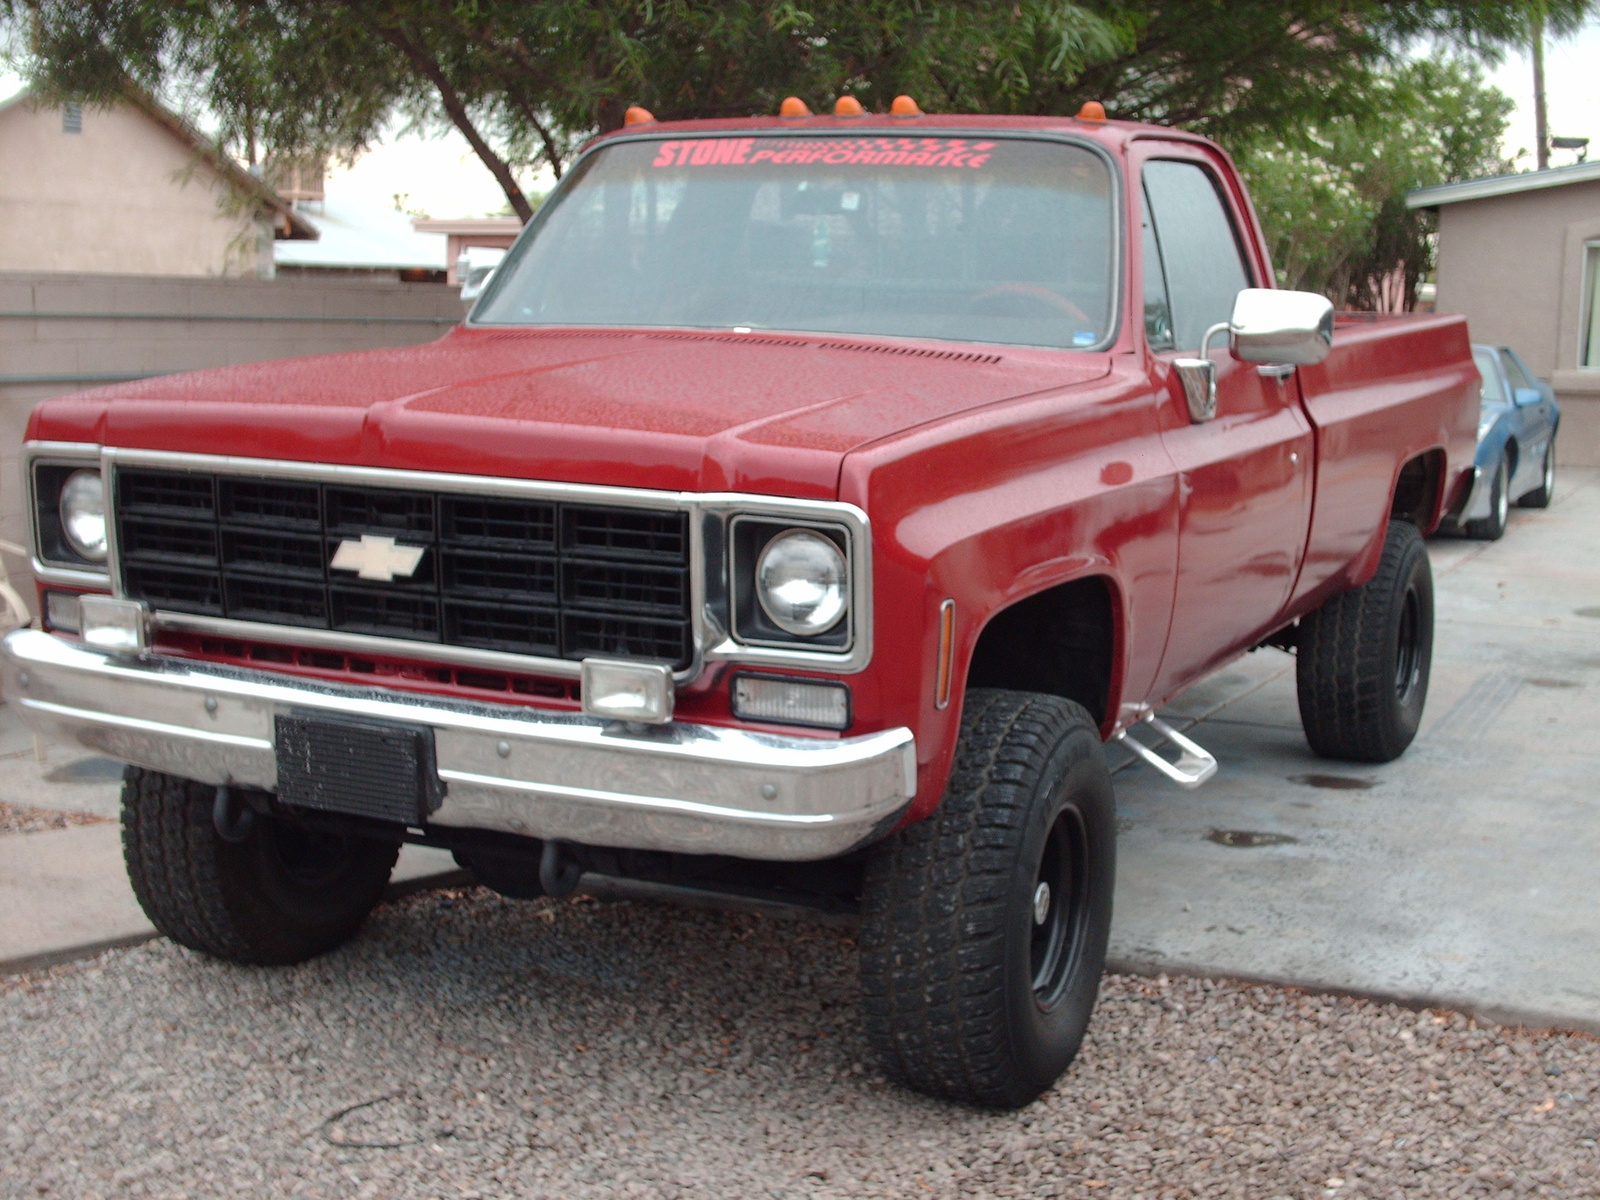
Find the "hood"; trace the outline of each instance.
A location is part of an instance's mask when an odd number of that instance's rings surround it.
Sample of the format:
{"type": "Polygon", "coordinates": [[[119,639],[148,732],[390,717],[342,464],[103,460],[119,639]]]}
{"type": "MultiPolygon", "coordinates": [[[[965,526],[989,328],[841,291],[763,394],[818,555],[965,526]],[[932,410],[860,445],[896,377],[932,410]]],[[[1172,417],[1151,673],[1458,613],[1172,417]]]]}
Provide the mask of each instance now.
{"type": "Polygon", "coordinates": [[[140,448],[690,491],[734,490],[822,499],[835,495],[840,459],[855,447],[967,409],[1098,378],[1110,368],[1105,354],[733,333],[459,329],[436,342],[418,347],[266,362],[152,379],[49,400],[35,414],[29,437],[140,448]]]}

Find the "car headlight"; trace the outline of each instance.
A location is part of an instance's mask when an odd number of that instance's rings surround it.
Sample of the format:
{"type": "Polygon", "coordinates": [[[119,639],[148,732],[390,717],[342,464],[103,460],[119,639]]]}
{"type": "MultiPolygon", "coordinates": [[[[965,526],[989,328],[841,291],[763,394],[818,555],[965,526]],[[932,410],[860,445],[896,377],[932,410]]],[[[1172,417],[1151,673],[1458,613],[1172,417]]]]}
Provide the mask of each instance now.
{"type": "Polygon", "coordinates": [[[817,533],[791,529],[772,538],[760,554],[756,568],[756,596],[763,611],[778,628],[794,636],[807,637],[825,633],[841,621],[848,604],[847,565],[843,554],[833,541],[817,533]]]}
{"type": "Polygon", "coordinates": [[[59,508],[62,532],[69,546],[82,557],[93,562],[104,562],[107,557],[107,528],[103,482],[99,470],[83,469],[75,471],[67,478],[60,493],[59,508]]]}

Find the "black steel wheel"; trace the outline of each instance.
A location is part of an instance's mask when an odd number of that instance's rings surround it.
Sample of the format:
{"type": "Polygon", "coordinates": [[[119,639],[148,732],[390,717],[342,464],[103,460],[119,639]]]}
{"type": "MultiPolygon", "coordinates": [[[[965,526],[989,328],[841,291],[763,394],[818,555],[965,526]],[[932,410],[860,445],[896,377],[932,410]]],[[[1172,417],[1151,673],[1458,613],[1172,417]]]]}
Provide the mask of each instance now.
{"type": "Polygon", "coordinates": [[[281,965],[303,961],[334,948],[352,937],[381,897],[398,854],[399,842],[356,837],[264,817],[244,821],[227,840],[216,828],[217,787],[131,766],[126,770],[122,802],[122,828],[125,859],[135,895],[156,929],[184,946],[224,959],[244,963],[281,965]]]}
{"type": "Polygon", "coordinates": [[[961,739],[949,786],[937,812],[878,846],[869,862],[863,900],[862,985],[866,1032],[891,1076],[919,1091],[964,1102],[1009,1109],[1027,1104],[1052,1085],[1077,1054],[1095,1003],[1108,939],[1115,868],[1114,805],[1098,729],[1085,709],[1062,698],[1019,691],[971,689],[965,697],[961,739]]]}
{"type": "Polygon", "coordinates": [[[1363,762],[1388,762],[1401,755],[1416,735],[1426,698],[1431,666],[1434,619],[1433,584],[1425,543],[1419,531],[1407,521],[1395,521],[1390,524],[1378,570],[1366,584],[1332,597],[1300,622],[1296,651],[1299,706],[1306,737],[1313,751],[1324,757],[1363,762]]]}

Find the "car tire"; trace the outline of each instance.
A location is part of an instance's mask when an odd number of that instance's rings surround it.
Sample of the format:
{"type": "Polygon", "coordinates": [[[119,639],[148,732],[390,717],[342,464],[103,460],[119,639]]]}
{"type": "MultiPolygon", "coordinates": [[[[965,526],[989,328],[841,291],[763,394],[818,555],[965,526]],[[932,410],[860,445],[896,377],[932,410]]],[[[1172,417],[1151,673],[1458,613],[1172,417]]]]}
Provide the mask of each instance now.
{"type": "Polygon", "coordinates": [[[1553,434],[1547,441],[1542,468],[1541,485],[1533,491],[1526,494],[1517,501],[1519,507],[1534,509],[1543,509],[1549,506],[1553,498],[1556,470],[1555,439],[1553,434]]]}
{"type": "Polygon", "coordinates": [[[1491,483],[1489,516],[1464,522],[1464,530],[1467,536],[1479,540],[1498,540],[1506,531],[1508,519],[1511,469],[1508,455],[1503,454],[1497,465],[1491,483]]]}
{"type": "Polygon", "coordinates": [[[1019,691],[972,688],[966,696],[956,757],[942,804],[932,815],[883,842],[869,858],[863,897],[861,979],[867,1036],[892,1078],[924,1094],[1008,1110],[1027,1104],[1052,1085],[1078,1052],[1097,996],[1109,932],[1115,867],[1115,818],[1110,779],[1097,726],[1083,707],[1059,697],[1019,691]]]}
{"type": "Polygon", "coordinates": [[[1324,758],[1381,764],[1399,757],[1415,737],[1426,698],[1433,646],[1434,602],[1431,569],[1422,535],[1409,521],[1390,522],[1378,570],[1366,584],[1331,597],[1299,623],[1296,649],[1298,702],[1305,734],[1312,750],[1324,758]]]}
{"type": "Polygon", "coordinates": [[[349,941],[381,898],[398,854],[399,842],[352,837],[310,829],[257,814],[241,826],[237,841],[223,840],[214,821],[217,787],[133,766],[125,771],[121,813],[124,854],[130,880],[142,909],[160,932],[186,947],[232,962],[263,965],[297,964],[349,941]]]}

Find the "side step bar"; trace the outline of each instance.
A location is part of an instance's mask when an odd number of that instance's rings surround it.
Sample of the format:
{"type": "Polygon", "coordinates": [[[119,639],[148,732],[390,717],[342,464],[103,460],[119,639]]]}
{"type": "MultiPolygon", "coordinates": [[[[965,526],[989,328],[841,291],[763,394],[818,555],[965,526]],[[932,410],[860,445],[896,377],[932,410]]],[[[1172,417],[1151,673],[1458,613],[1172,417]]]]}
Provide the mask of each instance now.
{"type": "Polygon", "coordinates": [[[1170,761],[1157,753],[1155,749],[1130,736],[1129,728],[1118,730],[1112,738],[1140,759],[1180,786],[1191,789],[1198,787],[1214,776],[1218,769],[1217,759],[1198,744],[1149,712],[1140,723],[1148,725],[1160,738],[1156,745],[1166,742],[1177,748],[1179,755],[1176,761],[1170,761]]]}

